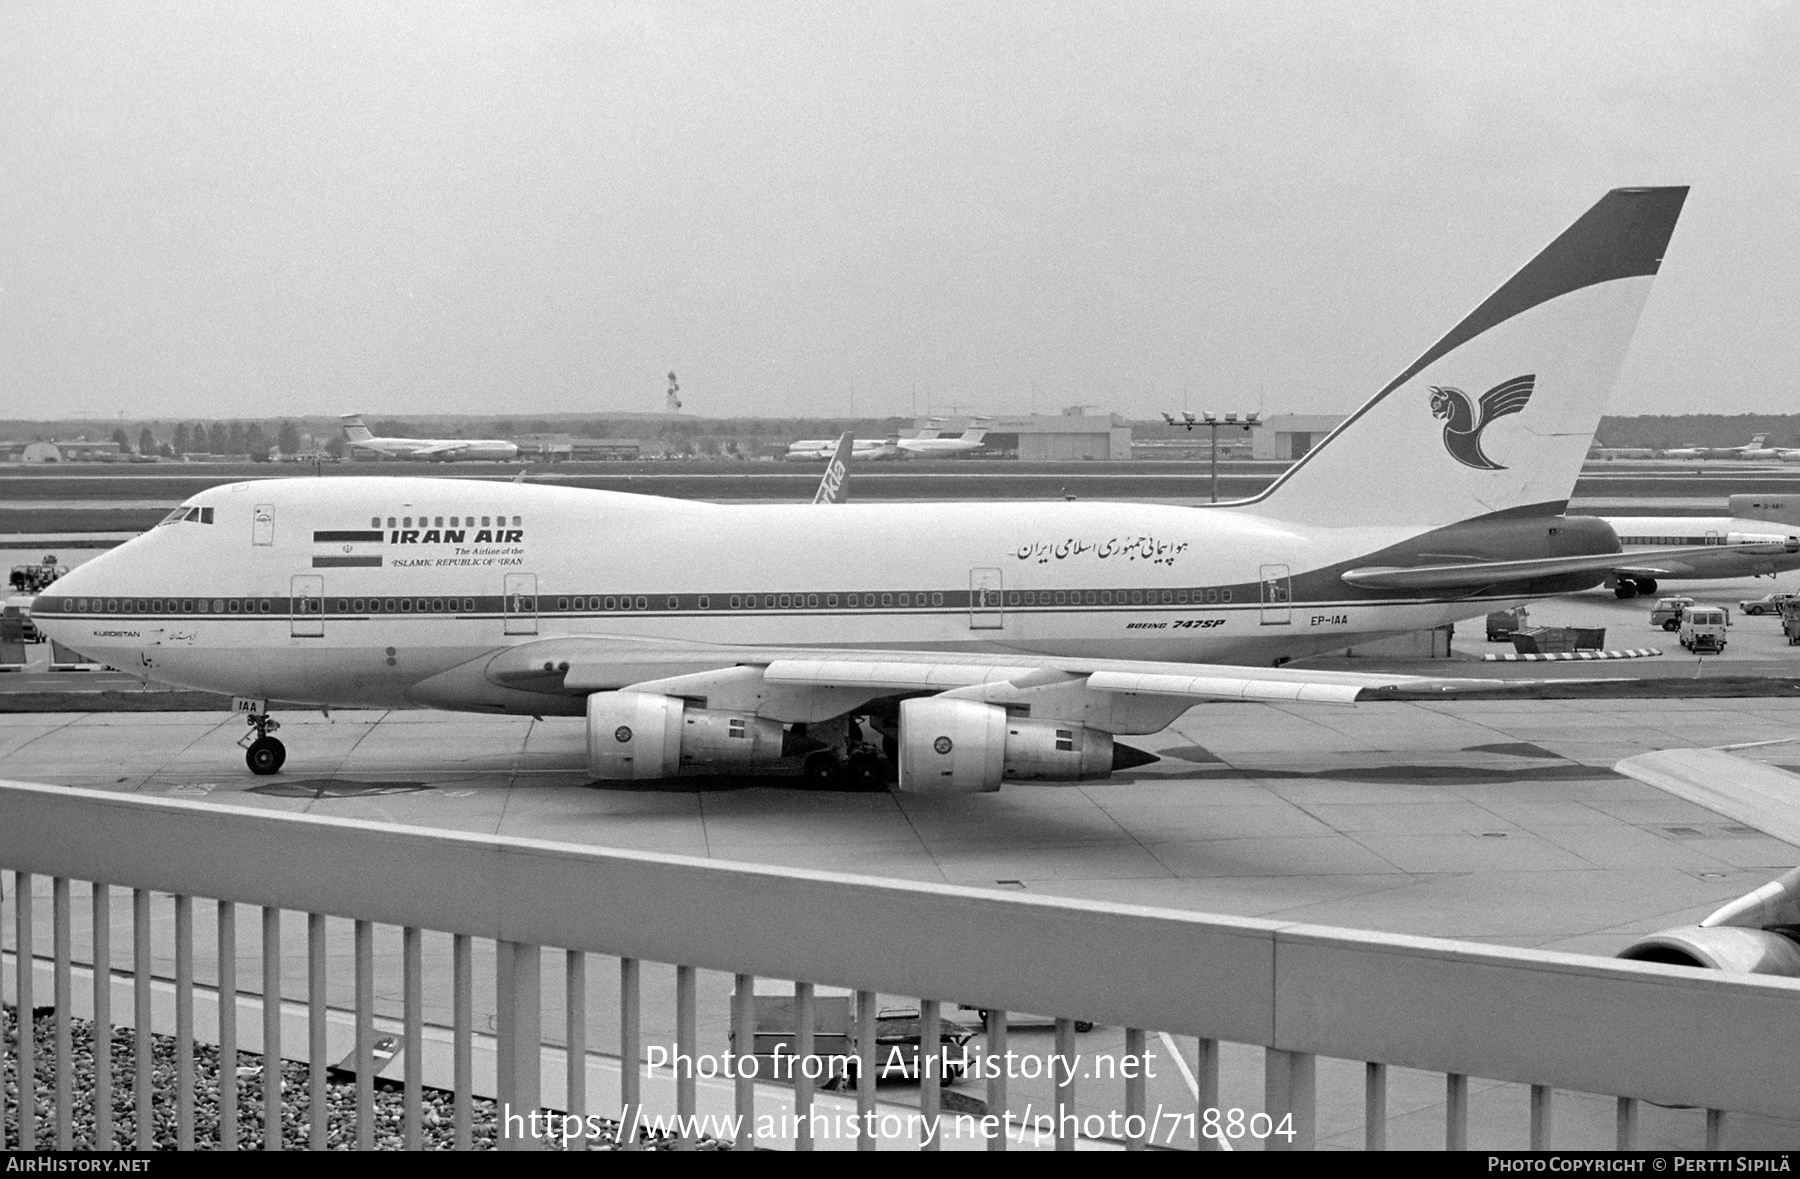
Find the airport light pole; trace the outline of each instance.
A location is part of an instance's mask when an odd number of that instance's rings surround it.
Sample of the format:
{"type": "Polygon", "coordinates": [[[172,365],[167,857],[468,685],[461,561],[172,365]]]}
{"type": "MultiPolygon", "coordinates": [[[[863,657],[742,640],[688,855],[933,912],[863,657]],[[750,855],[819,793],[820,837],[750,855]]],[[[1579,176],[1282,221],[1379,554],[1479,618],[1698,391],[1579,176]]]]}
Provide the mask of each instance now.
{"type": "Polygon", "coordinates": [[[1213,413],[1204,413],[1197,419],[1193,413],[1182,411],[1182,422],[1165,412],[1162,416],[1169,425],[1183,425],[1190,432],[1198,425],[1205,425],[1210,429],[1211,502],[1218,503],[1218,432],[1221,426],[1239,428],[1248,433],[1261,425],[1259,413],[1227,413],[1221,417],[1213,413]]]}

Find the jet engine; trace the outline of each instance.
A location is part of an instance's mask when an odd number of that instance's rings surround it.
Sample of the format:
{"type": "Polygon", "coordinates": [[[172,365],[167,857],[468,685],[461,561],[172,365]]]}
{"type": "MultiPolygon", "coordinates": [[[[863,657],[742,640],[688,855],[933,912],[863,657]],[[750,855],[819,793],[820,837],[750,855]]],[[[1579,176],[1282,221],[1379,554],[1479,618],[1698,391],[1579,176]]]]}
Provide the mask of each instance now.
{"type": "Polygon", "coordinates": [[[1789,933],[1774,929],[1755,929],[1732,926],[1673,928],[1641,939],[1619,954],[1620,958],[1735,972],[1768,974],[1800,979],[1800,941],[1795,940],[1800,931],[1789,933]]]}
{"type": "Polygon", "coordinates": [[[1620,958],[1727,971],[1800,978],[1800,869],[1796,869],[1722,907],[1695,926],[1670,929],[1640,939],[1619,954],[1620,958]]]}
{"type": "Polygon", "coordinates": [[[655,779],[674,776],[691,767],[726,765],[747,766],[774,762],[783,756],[786,735],[780,722],[745,713],[697,708],[678,698],[630,691],[594,692],[586,698],[588,770],[596,780],[655,779]]]}
{"type": "Polygon", "coordinates": [[[1001,706],[966,699],[930,697],[902,700],[899,711],[899,789],[910,792],[944,794],[998,791],[1003,780],[1076,780],[1108,777],[1113,771],[1157,760],[1153,756],[1114,742],[1109,733],[1069,722],[1009,717],[1001,706]]]}

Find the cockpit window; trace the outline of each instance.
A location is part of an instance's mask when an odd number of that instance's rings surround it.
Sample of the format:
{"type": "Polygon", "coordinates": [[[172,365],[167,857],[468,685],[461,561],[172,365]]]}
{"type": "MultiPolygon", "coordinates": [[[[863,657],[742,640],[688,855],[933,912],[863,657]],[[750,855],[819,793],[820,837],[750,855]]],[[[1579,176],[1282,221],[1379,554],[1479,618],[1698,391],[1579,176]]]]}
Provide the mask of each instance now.
{"type": "Polygon", "coordinates": [[[209,525],[213,523],[214,509],[210,507],[184,506],[173,510],[159,522],[158,527],[179,522],[194,522],[209,525]]]}

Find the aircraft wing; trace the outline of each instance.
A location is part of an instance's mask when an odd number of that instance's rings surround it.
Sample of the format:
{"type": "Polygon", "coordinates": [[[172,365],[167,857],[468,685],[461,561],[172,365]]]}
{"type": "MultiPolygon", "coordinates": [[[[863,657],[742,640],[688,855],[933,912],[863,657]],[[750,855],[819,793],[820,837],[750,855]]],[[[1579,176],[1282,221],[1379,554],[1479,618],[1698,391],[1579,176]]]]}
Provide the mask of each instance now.
{"type": "Polygon", "coordinates": [[[1617,762],[1614,768],[1618,772],[1793,845],[1800,846],[1800,775],[1766,764],[1748,760],[1719,749],[1673,749],[1637,755],[1617,762]]]}
{"type": "Polygon", "coordinates": [[[426,457],[452,455],[467,449],[469,444],[459,441],[443,441],[415,449],[410,453],[416,457],[426,457]]]}
{"type": "Polygon", "coordinates": [[[1400,688],[1451,693],[1523,686],[1530,681],[1383,674],[992,653],[753,647],[598,636],[549,637],[510,648],[488,659],[481,673],[493,684],[564,696],[625,689],[707,700],[707,707],[745,709],[783,720],[824,719],[867,701],[890,697],[938,694],[1031,707],[1033,715],[1081,721],[1114,732],[1158,732],[1193,704],[1208,701],[1302,702],[1350,705],[1381,688],[1400,688]]]}
{"type": "Polygon", "coordinates": [[[1469,588],[1571,573],[1596,572],[1638,574],[1646,576],[1676,576],[1692,572],[1726,555],[1782,555],[1794,552],[1800,545],[1786,538],[1731,544],[1635,549],[1628,553],[1621,552],[1508,561],[1452,563],[1412,567],[1363,567],[1341,573],[1341,580],[1360,588],[1411,589],[1419,590],[1469,588]]]}
{"type": "MultiPolygon", "coordinates": [[[[1800,846],[1800,776],[1780,768],[1740,758],[1720,749],[1673,749],[1637,755],[1615,763],[1614,770],[1744,825],[1751,826],[1789,844],[1800,846]]],[[[1800,871],[1799,867],[1723,906],[1700,922],[1702,928],[1733,926],[1762,929],[1800,924],[1800,871]]]]}

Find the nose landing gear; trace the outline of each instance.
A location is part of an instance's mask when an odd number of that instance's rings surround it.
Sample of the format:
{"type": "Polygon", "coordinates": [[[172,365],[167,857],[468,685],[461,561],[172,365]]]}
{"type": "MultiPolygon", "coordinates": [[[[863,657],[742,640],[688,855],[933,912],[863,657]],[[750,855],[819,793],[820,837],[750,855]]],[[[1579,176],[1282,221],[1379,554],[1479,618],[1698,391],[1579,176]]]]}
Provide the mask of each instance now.
{"type": "Polygon", "coordinates": [[[246,721],[251,730],[238,743],[246,749],[246,762],[252,773],[261,776],[272,775],[278,771],[285,761],[286,751],[282,742],[270,735],[281,726],[265,712],[253,712],[246,715],[246,721]]]}

